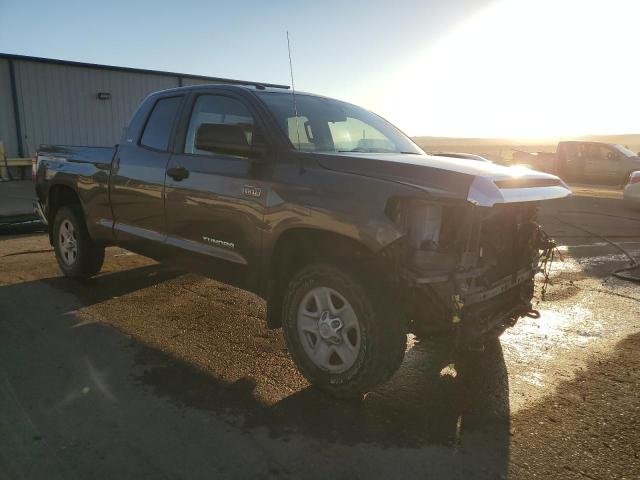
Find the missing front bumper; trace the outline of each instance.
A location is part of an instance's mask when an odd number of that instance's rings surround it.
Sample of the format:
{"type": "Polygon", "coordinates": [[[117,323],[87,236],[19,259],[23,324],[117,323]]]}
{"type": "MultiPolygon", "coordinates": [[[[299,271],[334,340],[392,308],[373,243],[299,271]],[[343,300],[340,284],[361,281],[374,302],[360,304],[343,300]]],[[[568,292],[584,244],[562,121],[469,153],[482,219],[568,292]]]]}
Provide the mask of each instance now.
{"type": "Polygon", "coordinates": [[[529,268],[522,269],[502,278],[488,286],[478,287],[469,287],[467,283],[473,283],[473,280],[481,277],[487,271],[484,269],[477,269],[465,272],[421,277],[417,276],[411,275],[411,281],[418,287],[429,285],[438,291],[438,287],[447,286],[446,290],[458,290],[461,298],[465,306],[470,306],[496,297],[528,281],[533,280],[535,275],[540,269],[537,262],[529,268]]]}
{"type": "Polygon", "coordinates": [[[449,275],[446,281],[433,282],[433,277],[413,277],[413,295],[407,312],[411,320],[411,332],[421,336],[449,336],[453,334],[463,343],[481,341],[491,336],[497,337],[507,328],[515,324],[518,319],[529,314],[532,310],[534,276],[540,270],[537,263],[529,268],[522,269],[486,286],[477,286],[484,272],[478,269],[462,273],[449,275]]]}

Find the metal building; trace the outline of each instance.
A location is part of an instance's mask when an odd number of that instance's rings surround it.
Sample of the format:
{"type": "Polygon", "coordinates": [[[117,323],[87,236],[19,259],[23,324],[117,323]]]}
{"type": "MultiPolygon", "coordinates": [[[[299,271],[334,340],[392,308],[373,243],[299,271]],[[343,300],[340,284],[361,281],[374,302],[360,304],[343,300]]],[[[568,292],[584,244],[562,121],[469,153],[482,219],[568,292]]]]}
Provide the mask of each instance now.
{"type": "Polygon", "coordinates": [[[0,142],[4,143],[5,156],[27,158],[34,154],[40,144],[52,144],[110,146],[118,143],[122,130],[141,101],[151,92],[184,85],[216,83],[256,84],[252,82],[169,72],[156,71],[6,54],[0,53],[0,142]]]}

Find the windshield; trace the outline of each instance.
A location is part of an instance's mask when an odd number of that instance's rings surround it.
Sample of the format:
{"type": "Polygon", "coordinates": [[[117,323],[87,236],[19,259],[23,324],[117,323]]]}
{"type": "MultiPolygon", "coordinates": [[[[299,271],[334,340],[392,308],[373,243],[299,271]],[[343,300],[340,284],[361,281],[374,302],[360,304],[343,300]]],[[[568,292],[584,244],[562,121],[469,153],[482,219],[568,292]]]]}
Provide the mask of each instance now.
{"type": "Polygon", "coordinates": [[[400,131],[384,119],[360,107],[336,100],[302,94],[296,94],[296,103],[298,115],[296,119],[292,95],[272,92],[256,92],[268,107],[282,130],[286,133],[294,148],[307,152],[353,152],[423,154],[422,150],[400,131]]]}
{"type": "Polygon", "coordinates": [[[637,156],[637,154],[626,147],[618,144],[617,144],[613,147],[622,153],[627,157],[633,157],[637,156]]]}

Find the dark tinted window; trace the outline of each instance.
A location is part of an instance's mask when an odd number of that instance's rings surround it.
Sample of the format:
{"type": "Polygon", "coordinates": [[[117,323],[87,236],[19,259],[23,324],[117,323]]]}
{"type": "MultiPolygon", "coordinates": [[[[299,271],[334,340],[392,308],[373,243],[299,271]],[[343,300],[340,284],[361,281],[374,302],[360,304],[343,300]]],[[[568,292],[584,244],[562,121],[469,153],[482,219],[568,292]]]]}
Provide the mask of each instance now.
{"type": "Polygon", "coordinates": [[[171,97],[158,100],[155,105],[150,115],[141,138],[140,144],[149,147],[160,150],[168,150],[169,138],[182,97],[171,97]]]}
{"type": "Polygon", "coordinates": [[[228,96],[204,94],[198,97],[194,106],[185,142],[184,152],[207,155],[213,155],[213,153],[208,151],[200,150],[195,147],[195,140],[198,129],[203,123],[210,124],[222,124],[238,126],[242,128],[248,144],[251,145],[252,141],[254,126],[254,122],[253,117],[243,103],[236,99],[228,96]]]}

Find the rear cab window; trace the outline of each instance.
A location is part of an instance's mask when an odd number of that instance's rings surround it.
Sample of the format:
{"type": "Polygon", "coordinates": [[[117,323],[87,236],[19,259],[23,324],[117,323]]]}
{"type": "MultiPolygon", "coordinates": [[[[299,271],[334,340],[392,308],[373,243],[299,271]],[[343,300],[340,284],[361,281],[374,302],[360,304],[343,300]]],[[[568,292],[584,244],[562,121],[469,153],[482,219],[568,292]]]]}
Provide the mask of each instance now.
{"type": "Polygon", "coordinates": [[[177,96],[175,97],[161,98],[155,104],[149,116],[143,132],[140,139],[140,145],[146,147],[157,150],[168,151],[169,142],[177,114],[179,108],[183,97],[177,96]]]}

